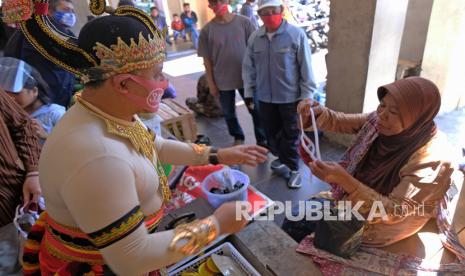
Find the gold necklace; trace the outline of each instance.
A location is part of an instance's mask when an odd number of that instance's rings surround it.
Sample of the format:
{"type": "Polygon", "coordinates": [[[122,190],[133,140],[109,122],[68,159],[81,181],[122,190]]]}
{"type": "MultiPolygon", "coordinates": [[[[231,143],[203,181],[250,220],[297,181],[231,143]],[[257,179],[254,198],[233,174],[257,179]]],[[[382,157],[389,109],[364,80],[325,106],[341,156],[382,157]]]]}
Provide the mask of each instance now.
{"type": "Polygon", "coordinates": [[[146,158],[147,158],[155,169],[159,177],[159,181],[162,193],[163,200],[165,204],[169,202],[171,198],[171,192],[168,183],[168,179],[160,162],[159,158],[157,158],[157,162],[154,161],[155,155],[158,157],[157,150],[155,144],[155,134],[142,125],[140,121],[135,122],[134,126],[124,126],[96,112],[90,107],[88,103],[79,96],[75,97],[79,104],[96,116],[104,120],[107,126],[107,131],[112,134],[128,139],[136,150],[146,158]]]}

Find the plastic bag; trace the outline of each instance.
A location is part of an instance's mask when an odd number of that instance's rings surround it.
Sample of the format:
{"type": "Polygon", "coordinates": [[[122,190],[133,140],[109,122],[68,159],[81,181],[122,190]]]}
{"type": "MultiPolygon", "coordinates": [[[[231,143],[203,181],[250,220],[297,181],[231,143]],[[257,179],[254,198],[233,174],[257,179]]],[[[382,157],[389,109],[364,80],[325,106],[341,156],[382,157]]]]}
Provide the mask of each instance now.
{"type": "MultiPolygon", "coordinates": [[[[352,217],[352,220],[322,220],[318,222],[316,226],[314,243],[315,247],[319,248],[341,257],[345,258],[349,258],[358,250],[362,243],[363,233],[365,222],[352,217]]],[[[331,214],[337,216],[337,209],[332,209],[331,214]]]]}

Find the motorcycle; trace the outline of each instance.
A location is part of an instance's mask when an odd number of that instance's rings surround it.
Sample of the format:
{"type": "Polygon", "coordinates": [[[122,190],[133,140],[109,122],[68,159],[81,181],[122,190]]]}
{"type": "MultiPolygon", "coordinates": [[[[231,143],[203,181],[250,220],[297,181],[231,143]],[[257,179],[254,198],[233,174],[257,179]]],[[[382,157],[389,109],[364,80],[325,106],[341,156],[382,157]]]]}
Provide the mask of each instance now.
{"type": "Polygon", "coordinates": [[[329,27],[327,19],[322,19],[311,22],[306,28],[305,31],[309,40],[312,51],[313,54],[321,49],[324,49],[328,47],[328,41],[329,41],[328,37],[329,27]]]}
{"type": "Polygon", "coordinates": [[[290,12],[296,25],[302,28],[306,33],[313,53],[323,48],[327,48],[328,44],[329,20],[329,1],[325,0],[293,0],[287,2],[290,12]]]}

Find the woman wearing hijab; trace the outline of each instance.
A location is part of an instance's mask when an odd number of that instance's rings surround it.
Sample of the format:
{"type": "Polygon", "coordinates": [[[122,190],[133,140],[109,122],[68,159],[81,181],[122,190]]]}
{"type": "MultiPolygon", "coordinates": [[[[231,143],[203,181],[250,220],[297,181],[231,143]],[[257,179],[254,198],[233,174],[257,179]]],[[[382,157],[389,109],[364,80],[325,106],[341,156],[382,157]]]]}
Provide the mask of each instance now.
{"type": "MultiPolygon", "coordinates": [[[[359,211],[366,219],[375,201],[381,202],[386,212],[386,217],[366,220],[363,234],[362,245],[370,247],[385,247],[403,240],[417,233],[431,219],[436,219],[438,228],[445,232],[450,231],[450,226],[444,221],[442,201],[455,179],[454,169],[448,159],[447,144],[443,136],[437,129],[434,119],[440,109],[441,99],[438,89],[435,84],[425,78],[415,77],[400,80],[380,87],[377,92],[380,103],[376,111],[370,114],[345,114],[331,110],[309,100],[303,101],[298,105],[298,112],[302,115],[304,128],[311,127],[310,108],[314,110],[317,126],[320,130],[358,135],[339,163],[333,162],[313,161],[308,164],[312,173],[332,186],[332,199],[350,201],[354,207],[358,202],[364,202],[359,211]]],[[[299,242],[312,231],[315,222],[303,221],[294,222],[286,220],[283,227],[291,236],[299,242]]],[[[454,244],[453,238],[451,235],[445,243],[454,244]]],[[[458,243],[454,249],[464,252],[458,243]]]]}

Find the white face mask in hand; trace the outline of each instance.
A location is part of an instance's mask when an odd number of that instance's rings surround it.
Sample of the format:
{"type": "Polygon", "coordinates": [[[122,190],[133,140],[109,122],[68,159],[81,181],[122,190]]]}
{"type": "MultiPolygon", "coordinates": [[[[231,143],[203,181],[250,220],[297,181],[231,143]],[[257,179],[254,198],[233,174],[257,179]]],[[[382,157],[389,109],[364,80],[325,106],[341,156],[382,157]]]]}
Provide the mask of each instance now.
{"type": "Polygon", "coordinates": [[[304,131],[303,123],[302,119],[302,115],[299,115],[301,129],[300,140],[300,145],[299,145],[308,156],[310,158],[306,158],[303,156],[304,161],[309,161],[322,160],[319,146],[319,142],[318,131],[314,112],[312,108],[310,108],[310,110],[312,122],[313,131],[315,140],[315,145],[310,138],[308,138],[304,131]],[[309,159],[311,160],[306,160],[309,159]]]}

